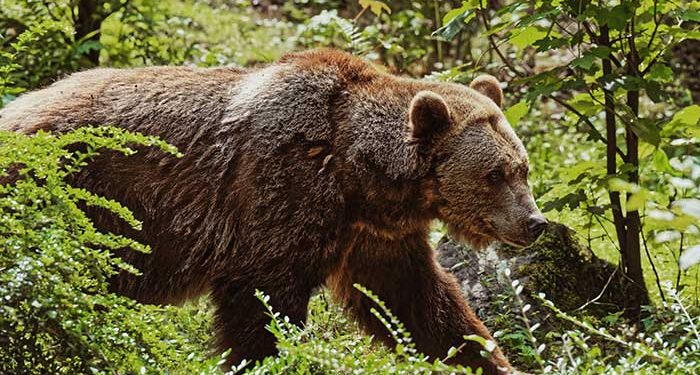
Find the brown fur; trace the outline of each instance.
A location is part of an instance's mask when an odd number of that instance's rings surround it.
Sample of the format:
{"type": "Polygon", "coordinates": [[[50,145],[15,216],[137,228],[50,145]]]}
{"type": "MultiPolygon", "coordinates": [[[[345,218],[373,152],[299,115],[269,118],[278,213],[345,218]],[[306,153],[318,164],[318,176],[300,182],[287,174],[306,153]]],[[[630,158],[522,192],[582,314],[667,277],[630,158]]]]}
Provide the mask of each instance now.
{"type": "Polygon", "coordinates": [[[482,93],[486,96],[493,100],[495,104],[499,107],[501,107],[503,103],[503,94],[498,81],[495,77],[487,75],[483,75],[478,77],[470,83],[470,87],[482,93]]]}
{"type": "MultiPolygon", "coordinates": [[[[181,160],[147,148],[130,158],[108,152],[73,179],[72,183],[126,204],[143,223],[143,231],[133,231],[112,214],[94,209],[89,212],[99,227],[133,237],[153,247],[152,255],[125,251],[121,255],[144,273],[139,277],[121,273],[112,284],[114,290],[147,303],[177,303],[210,290],[215,306],[219,349],[233,347],[233,361],[261,358],[276,352],[272,336],[263,328],[269,320],[253,293],[256,288],[270,295],[273,307],[296,322],[304,322],[311,290],[325,283],[371,333],[387,342],[387,332],[369,312],[370,302],[351,286],[358,282],[378,294],[414,335],[418,348],[434,358],[443,357],[451,346],[461,345],[465,334],[476,334],[491,340],[490,334],[466,304],[454,279],[437,265],[427,239],[430,222],[438,217],[448,223],[455,234],[481,246],[498,239],[521,245],[534,239],[523,222],[537,212],[526,182],[527,156],[493,100],[493,85],[477,85],[488,97],[467,87],[405,79],[377,72],[370,64],[340,52],[322,50],[289,55],[276,64],[258,70],[174,68],[167,67],[126,70],[99,69],[76,74],[45,89],[25,95],[0,112],[0,127],[28,133],[42,129],[62,132],[87,124],[110,124],[160,137],[178,147],[186,155],[181,160]],[[502,171],[504,180],[485,179],[494,168],[502,171]]],[[[510,365],[497,348],[489,360],[482,359],[476,346],[467,344],[454,362],[483,367],[488,375],[510,371],[510,365]]]]}

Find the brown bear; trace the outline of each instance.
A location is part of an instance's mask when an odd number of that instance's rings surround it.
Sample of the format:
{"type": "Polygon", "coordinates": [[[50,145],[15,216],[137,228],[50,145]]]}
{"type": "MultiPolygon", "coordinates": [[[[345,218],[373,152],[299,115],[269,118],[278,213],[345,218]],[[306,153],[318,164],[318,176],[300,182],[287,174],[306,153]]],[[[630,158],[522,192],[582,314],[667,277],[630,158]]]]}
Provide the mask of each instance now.
{"type": "MultiPolygon", "coordinates": [[[[461,347],[464,335],[475,334],[492,341],[490,334],[466,303],[454,278],[439,266],[427,239],[430,223],[437,218],[448,224],[453,235],[480,247],[497,240],[523,247],[538,237],[546,222],[535,205],[527,180],[528,162],[525,149],[500,110],[504,95],[494,77],[478,77],[469,88],[461,85],[414,80],[386,74],[360,59],[331,49],[288,54],[278,62],[259,69],[162,67],[123,70],[97,69],[74,74],[44,89],[21,96],[0,112],[0,128],[29,133],[41,130],[63,132],[89,124],[105,124],[160,137],[179,148],[185,157],[178,158],[147,148],[133,156],[105,153],[70,182],[128,206],[144,224],[137,232],[106,211],[90,210],[97,227],[132,237],[151,246],[152,254],[125,251],[120,255],[143,272],[141,277],[123,273],[111,283],[113,290],[146,303],[175,303],[209,292],[215,304],[219,349],[232,348],[231,362],[260,359],[276,352],[274,339],[264,327],[270,321],[253,292],[256,288],[268,294],[273,307],[296,322],[304,322],[313,289],[325,284],[372,335],[390,342],[387,330],[369,311],[373,304],[352,286],[356,282],[375,292],[411,331],[418,349],[434,358],[443,358],[450,347],[461,347]]],[[[497,347],[487,359],[480,355],[481,347],[474,343],[463,346],[452,362],[483,368],[488,375],[513,371],[497,347]]]]}

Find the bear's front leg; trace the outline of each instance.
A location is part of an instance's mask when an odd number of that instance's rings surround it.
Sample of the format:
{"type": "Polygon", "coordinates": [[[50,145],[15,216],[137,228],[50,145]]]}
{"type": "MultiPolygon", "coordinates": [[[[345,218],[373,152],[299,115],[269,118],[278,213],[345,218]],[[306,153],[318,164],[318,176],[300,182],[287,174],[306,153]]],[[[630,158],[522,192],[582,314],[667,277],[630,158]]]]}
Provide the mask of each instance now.
{"type": "Polygon", "coordinates": [[[231,353],[226,362],[226,368],[238,364],[245,359],[251,364],[277,353],[275,338],[266,328],[271,319],[262,303],[255,295],[255,289],[260,290],[270,298],[269,302],[276,312],[288,317],[294,324],[302,324],[306,320],[308,304],[313,286],[299,282],[303,277],[297,274],[289,275],[289,270],[278,267],[270,267],[254,277],[248,276],[242,278],[238,276],[230,277],[223,275],[212,280],[212,291],[211,296],[216,306],[215,323],[217,334],[216,348],[221,352],[230,348],[231,353]]]}
{"type": "Polygon", "coordinates": [[[507,374],[513,371],[505,357],[497,347],[492,351],[489,358],[485,358],[479,353],[485,349],[475,342],[465,342],[462,336],[474,334],[493,341],[487,329],[467,304],[454,277],[443,270],[435,260],[434,252],[422,234],[409,235],[399,240],[385,238],[361,231],[345,254],[338,269],[328,278],[327,283],[334,293],[357,318],[364,328],[389,345],[395,345],[387,330],[370,311],[375,304],[352,286],[357,282],[372,291],[391,309],[412,335],[418,350],[428,355],[433,359],[445,357],[450,347],[463,348],[450,362],[470,366],[474,370],[480,366],[486,374],[507,374]]]}

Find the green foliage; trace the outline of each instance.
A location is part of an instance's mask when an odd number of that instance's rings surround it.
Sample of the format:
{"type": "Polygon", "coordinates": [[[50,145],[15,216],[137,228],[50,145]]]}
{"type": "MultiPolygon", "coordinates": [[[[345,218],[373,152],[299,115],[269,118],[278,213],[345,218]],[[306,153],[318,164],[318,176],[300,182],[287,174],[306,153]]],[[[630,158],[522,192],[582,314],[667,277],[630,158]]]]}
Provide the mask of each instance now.
{"type": "Polygon", "coordinates": [[[246,1],[230,2],[214,6],[199,2],[141,0],[131,2],[108,17],[102,25],[100,40],[103,46],[101,58],[103,65],[122,67],[126,66],[143,65],[190,64],[202,66],[229,64],[247,65],[259,62],[269,62],[279,57],[281,53],[292,49],[294,41],[291,24],[283,21],[269,22],[256,13],[246,1]]]}
{"type": "MultiPolygon", "coordinates": [[[[610,374],[633,373],[660,374],[687,374],[700,372],[700,335],[696,326],[700,321],[697,311],[689,311],[683,298],[667,283],[665,292],[670,298],[670,302],[650,311],[649,317],[643,320],[644,332],[637,332],[635,327],[617,324],[608,329],[604,327],[597,327],[587,321],[578,319],[559,309],[541,293],[538,298],[560,319],[576,325],[577,329],[554,334],[552,342],[562,354],[543,369],[543,373],[560,374],[610,374]],[[611,356],[615,351],[619,355],[611,356]]],[[[618,318],[613,317],[613,323],[618,318]]]]}
{"type": "MultiPolygon", "coordinates": [[[[617,313],[599,321],[583,316],[575,316],[558,308],[542,294],[532,296],[544,305],[544,311],[535,311],[532,306],[523,302],[520,280],[510,280],[508,268],[501,271],[511,287],[511,293],[503,296],[503,302],[512,312],[507,315],[511,325],[495,333],[498,341],[517,360],[518,368],[545,374],[619,374],[623,373],[674,374],[696,373],[700,368],[700,338],[697,327],[700,322],[697,307],[689,308],[686,300],[669,285],[664,286],[671,301],[652,309],[639,327],[626,324],[617,313]],[[550,325],[571,328],[543,332],[539,323],[532,323],[532,314],[549,315],[550,325]]],[[[298,373],[303,374],[408,373],[469,373],[467,369],[451,368],[415,352],[409,334],[375,294],[356,284],[358,289],[375,302],[378,308],[372,311],[389,329],[397,345],[391,349],[378,346],[367,337],[361,335],[356,324],[343,317],[339,308],[329,301],[325,292],[312,299],[307,323],[304,329],[290,323],[288,319],[275,311],[264,294],[258,290],[257,296],[266,307],[272,319],[269,328],[278,340],[279,356],[269,358],[249,371],[255,374],[279,374],[298,373]]]]}
{"type": "Polygon", "coordinates": [[[641,260],[646,271],[660,274],[646,278],[655,295],[664,297],[659,280],[676,279],[678,288],[697,283],[666,259],[672,253],[676,265],[681,255],[689,269],[693,251],[683,252],[699,242],[697,222],[700,212],[695,209],[700,203],[700,161],[696,156],[700,150],[698,105],[694,105],[673,68],[671,51],[683,41],[700,36],[697,24],[689,22],[699,10],[697,2],[653,0],[600,3],[581,1],[532,2],[517,0],[495,10],[488,9],[485,1],[465,1],[447,14],[438,33],[445,38],[453,38],[473,19],[479,20],[494,60],[481,62],[484,67],[504,67],[510,76],[508,85],[516,103],[505,111],[507,117],[525,138],[532,159],[547,160],[546,164],[534,162],[535,192],[548,216],[565,222],[587,236],[589,246],[610,260],[620,260],[622,270],[633,278],[641,260]],[[522,122],[530,107],[531,115],[522,122]]]}
{"type": "MultiPolygon", "coordinates": [[[[443,362],[457,353],[458,348],[451,348],[443,359],[431,359],[417,351],[410,334],[376,294],[355,283],[356,288],[375,303],[378,308],[372,308],[372,313],[387,328],[396,344],[392,350],[376,347],[369,338],[360,336],[356,326],[350,326],[347,321],[340,321],[340,327],[331,328],[338,332],[328,336],[328,328],[318,324],[321,316],[328,315],[328,309],[332,311],[331,319],[341,312],[336,306],[326,303],[325,297],[312,303],[308,326],[303,329],[291,323],[288,318],[277,313],[269,303],[269,297],[259,290],[255,294],[265,306],[272,321],[268,327],[278,341],[277,347],[281,351],[278,356],[269,358],[249,372],[257,374],[317,373],[322,374],[431,374],[436,373],[469,374],[475,373],[469,368],[448,366],[443,362]]],[[[493,348],[493,344],[477,336],[468,336],[464,339],[475,341],[483,345],[486,349],[493,348]]]]}
{"type": "Polygon", "coordinates": [[[113,254],[113,250],[148,251],[147,247],[127,238],[98,231],[80,208],[84,205],[104,207],[135,228],[141,226],[129,210],[119,204],[66,184],[65,179],[102,152],[110,150],[128,155],[134,153],[133,145],[156,146],[167,153],[178,154],[174,148],[157,139],[112,128],[82,128],[74,132],[59,136],[41,132],[31,137],[11,132],[0,132],[0,213],[0,298],[3,302],[0,308],[0,340],[4,349],[0,352],[0,373],[46,374],[162,372],[171,369],[182,369],[186,372],[217,372],[217,358],[207,360],[206,345],[211,317],[191,308],[145,306],[109,292],[107,286],[109,278],[119,272],[138,272],[113,254]],[[82,151],[68,151],[74,145],[82,145],[82,151]]]}
{"type": "MultiPolygon", "coordinates": [[[[504,309],[499,322],[512,322],[496,338],[520,369],[553,374],[644,373],[696,373],[700,370],[697,303],[700,268],[700,199],[700,106],[693,104],[672,56],[681,41],[700,38],[698,2],[657,0],[602,2],[563,0],[371,1],[299,0],[280,2],[145,0],[122,1],[100,0],[93,16],[101,21],[87,34],[78,36],[78,0],[43,1],[4,0],[0,9],[0,95],[4,105],[24,91],[45,85],[66,74],[95,66],[120,67],[163,64],[218,65],[254,65],[273,60],[291,49],[334,46],[389,66],[395,72],[431,79],[466,83],[480,71],[489,71],[507,83],[506,116],[529,149],[534,192],[548,216],[575,228],[594,252],[611,261],[621,260],[610,193],[619,194],[621,213],[640,212],[646,281],[656,295],[639,326],[628,325],[618,312],[598,322],[562,311],[548,303],[549,311],[534,311],[521,301],[515,280],[512,294],[501,296],[504,309]],[[550,314],[577,328],[543,331],[529,320],[535,314],[550,314]],[[606,170],[607,144],[615,144],[615,171],[606,170]],[[629,156],[628,134],[637,138],[637,164],[629,156]],[[606,109],[616,122],[612,138],[606,132],[606,109]],[[673,289],[657,283],[653,271],[674,283],[673,289]],[[639,108],[630,103],[628,94],[639,96],[639,108]],[[97,63],[90,57],[99,50],[97,63]]],[[[131,153],[136,143],[176,151],[156,139],[105,128],[88,128],[60,136],[41,133],[31,138],[11,133],[0,134],[0,211],[0,373],[220,373],[221,357],[210,358],[211,306],[206,298],[183,307],[146,306],[108,292],[107,281],[117,272],[138,272],[115,256],[111,250],[146,251],[145,247],[127,238],[97,231],[79,208],[89,204],[107,208],[138,229],[138,220],[123,206],[66,184],[63,180],[103,151],[131,153]],[[68,152],[72,144],[84,145],[78,151],[68,152]]],[[[409,334],[374,294],[360,288],[377,306],[373,313],[394,333],[395,347],[386,349],[365,335],[324,293],[313,298],[305,327],[294,326],[266,305],[273,319],[270,328],[279,341],[280,354],[246,370],[256,373],[398,373],[463,372],[416,352],[409,334]]]]}
{"type": "Polygon", "coordinates": [[[30,25],[27,30],[8,43],[8,48],[0,50],[0,108],[30,87],[39,83],[43,76],[56,74],[60,72],[57,67],[50,67],[47,72],[46,67],[38,67],[31,76],[27,74],[25,66],[30,65],[27,60],[29,60],[29,56],[35,56],[40,53],[41,49],[39,41],[43,44],[46,38],[52,42],[51,36],[63,32],[61,25],[52,21],[45,21],[30,25]]]}
{"type": "Polygon", "coordinates": [[[32,1],[24,2],[6,1],[0,9],[0,48],[2,55],[0,65],[6,68],[10,63],[18,65],[11,72],[0,72],[4,75],[9,73],[15,93],[5,93],[5,101],[10,100],[20,91],[40,86],[47,84],[57,77],[74,71],[90,64],[85,60],[85,55],[96,46],[87,40],[75,39],[73,27],[57,15],[68,14],[68,9],[60,2],[44,2],[32,1]],[[20,66],[24,69],[15,69],[20,66]]]}
{"type": "MultiPolygon", "coordinates": [[[[13,99],[19,91],[44,86],[62,75],[96,66],[87,55],[98,49],[98,65],[120,67],[177,64],[188,64],[204,66],[228,64],[249,64],[274,60],[283,52],[291,50],[296,39],[290,29],[291,24],[283,21],[267,22],[244,1],[215,5],[175,1],[138,0],[133,1],[97,0],[95,12],[81,19],[77,7],[79,0],[63,0],[48,2],[25,0],[5,0],[0,8],[0,68],[0,77],[5,77],[10,66],[9,55],[12,55],[12,63],[25,69],[13,69],[10,76],[14,93],[6,93],[5,102],[13,99]],[[86,19],[101,19],[89,33],[78,38],[79,23],[86,19]],[[21,50],[13,47],[20,35],[24,35],[21,50]]],[[[0,81],[0,89],[10,87],[0,81]]]]}

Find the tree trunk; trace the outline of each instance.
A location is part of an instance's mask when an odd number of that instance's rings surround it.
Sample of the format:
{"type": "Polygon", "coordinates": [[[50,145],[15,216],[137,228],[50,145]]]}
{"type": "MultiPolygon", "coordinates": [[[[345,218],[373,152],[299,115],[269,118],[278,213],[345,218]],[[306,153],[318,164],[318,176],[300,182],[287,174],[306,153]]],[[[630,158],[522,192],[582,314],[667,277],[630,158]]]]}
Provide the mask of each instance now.
{"type": "MultiPolygon", "coordinates": [[[[627,261],[625,265],[626,273],[639,288],[639,292],[638,297],[640,305],[649,304],[648,294],[644,279],[641,261],[640,235],[642,228],[638,210],[627,211],[626,220],[626,247],[625,249],[627,261]]],[[[627,162],[633,167],[629,174],[629,182],[639,184],[638,138],[631,127],[627,125],[626,130],[627,162]]],[[[627,103],[634,115],[636,121],[638,117],[639,97],[639,91],[628,91],[627,96],[627,103]]],[[[633,64],[636,59],[629,59],[628,63],[633,64]]]]}
{"type": "MultiPolygon", "coordinates": [[[[629,299],[630,303],[626,308],[626,314],[630,317],[639,317],[642,305],[649,303],[647,290],[645,285],[641,263],[640,238],[641,224],[639,215],[637,211],[628,211],[626,217],[622,211],[620,192],[609,191],[613,220],[618,240],[619,247],[621,254],[621,268],[625,274],[636,286],[633,297],[629,299]]],[[[616,153],[617,139],[617,128],[615,114],[615,105],[613,92],[604,88],[605,106],[605,115],[607,146],[607,173],[609,177],[617,175],[617,157],[616,153]]],[[[633,166],[633,170],[629,175],[629,182],[639,183],[638,170],[638,137],[628,125],[626,128],[627,162],[633,166]]],[[[636,116],[638,112],[639,91],[628,91],[628,104],[632,109],[636,116]]],[[[608,26],[601,26],[600,44],[611,48],[608,26]]],[[[612,60],[605,58],[602,63],[604,77],[612,74],[612,60]]],[[[629,68],[628,73],[633,73],[635,68],[629,68]]],[[[636,61],[635,56],[629,56],[633,60],[628,63],[636,61]]]]}
{"type": "MultiPolygon", "coordinates": [[[[106,16],[100,11],[104,1],[90,0],[79,0],[77,5],[78,11],[78,15],[75,21],[75,28],[76,32],[75,36],[75,40],[81,40],[94,31],[100,29],[102,22],[106,16]]],[[[93,63],[95,66],[99,65],[99,59],[100,49],[90,49],[86,55],[89,61],[93,63]]],[[[91,36],[88,40],[99,42],[99,32],[91,36]]]]}

